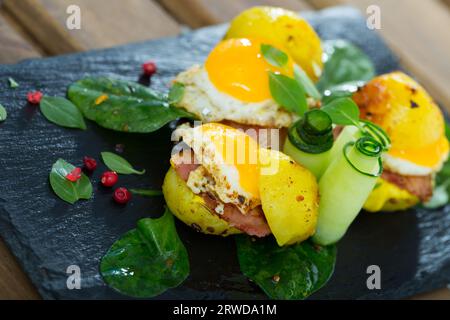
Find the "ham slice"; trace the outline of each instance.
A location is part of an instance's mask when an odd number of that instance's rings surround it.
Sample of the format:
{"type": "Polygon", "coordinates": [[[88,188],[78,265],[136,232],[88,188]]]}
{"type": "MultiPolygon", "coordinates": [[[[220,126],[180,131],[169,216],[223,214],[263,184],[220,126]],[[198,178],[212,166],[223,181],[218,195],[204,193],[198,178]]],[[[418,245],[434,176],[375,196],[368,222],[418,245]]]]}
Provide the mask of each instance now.
{"type": "MultiPolygon", "coordinates": [[[[264,215],[261,206],[259,206],[251,210],[245,215],[240,212],[238,208],[231,204],[226,204],[215,198],[211,195],[206,193],[201,194],[201,195],[205,201],[206,206],[212,211],[210,212],[217,214],[222,219],[228,222],[230,226],[234,227],[252,236],[263,237],[269,235],[271,232],[264,215]],[[222,214],[216,213],[215,209],[223,204],[223,210],[222,214]]],[[[181,179],[187,182],[190,172],[199,167],[199,164],[185,163],[182,161],[176,161],[181,158],[177,155],[173,155],[172,161],[175,170],[181,179]]]]}
{"type": "Polygon", "coordinates": [[[410,176],[402,175],[392,172],[388,170],[384,170],[381,177],[385,180],[397,186],[402,189],[406,190],[412,194],[416,196],[423,202],[425,202],[431,198],[433,194],[433,180],[431,175],[425,176],[410,176]]]}

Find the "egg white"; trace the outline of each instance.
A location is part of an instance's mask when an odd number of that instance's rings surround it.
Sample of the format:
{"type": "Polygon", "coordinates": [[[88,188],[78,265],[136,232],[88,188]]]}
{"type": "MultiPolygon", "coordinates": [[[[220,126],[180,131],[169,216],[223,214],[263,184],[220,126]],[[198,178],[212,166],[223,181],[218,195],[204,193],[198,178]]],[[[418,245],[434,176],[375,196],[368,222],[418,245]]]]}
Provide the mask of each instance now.
{"type": "MultiPolygon", "coordinates": [[[[222,152],[217,150],[209,135],[214,133],[205,133],[198,129],[201,127],[192,128],[186,124],[177,128],[174,133],[175,139],[182,138],[184,143],[188,145],[200,159],[197,159],[201,166],[189,174],[187,185],[196,195],[205,192],[212,194],[219,198],[224,203],[229,203],[235,205],[241,212],[245,214],[251,209],[260,204],[260,200],[244,190],[239,183],[239,172],[235,166],[226,163],[222,156],[222,152]]],[[[221,214],[220,209],[217,212],[221,214]]]]}
{"type": "Polygon", "coordinates": [[[224,120],[228,120],[244,124],[278,128],[284,127],[288,127],[299,118],[293,113],[287,111],[281,107],[272,99],[254,103],[244,102],[218,90],[210,80],[207,71],[204,66],[200,66],[196,65],[181,73],[176,77],[175,81],[185,85],[185,90],[184,95],[178,106],[183,108],[192,113],[196,114],[199,118],[205,122],[219,122],[224,120]]]}
{"type": "Polygon", "coordinates": [[[441,170],[444,163],[447,159],[449,155],[445,155],[441,161],[437,166],[433,167],[422,166],[407,160],[392,156],[387,153],[383,155],[383,164],[385,168],[391,171],[402,175],[417,176],[427,176],[435,173],[441,170]]]}

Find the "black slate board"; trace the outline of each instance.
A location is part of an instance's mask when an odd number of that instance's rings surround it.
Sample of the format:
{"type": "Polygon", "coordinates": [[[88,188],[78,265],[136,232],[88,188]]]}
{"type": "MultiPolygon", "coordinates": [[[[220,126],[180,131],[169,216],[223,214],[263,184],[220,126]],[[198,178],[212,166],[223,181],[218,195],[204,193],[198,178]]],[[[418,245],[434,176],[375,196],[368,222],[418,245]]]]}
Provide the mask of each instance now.
{"type": "MultiPolygon", "coordinates": [[[[99,156],[100,151],[112,150],[117,143],[125,144],[124,156],[139,168],[146,168],[146,176],[121,176],[120,184],[130,187],[144,187],[159,188],[169,165],[168,161],[171,147],[169,125],[156,133],[146,135],[117,133],[103,129],[90,122],[86,132],[63,129],[46,122],[36,107],[28,105],[23,98],[30,89],[42,89],[46,95],[64,95],[69,84],[88,75],[102,75],[138,81],[141,63],[150,58],[156,60],[160,71],[151,84],[156,89],[167,90],[167,84],[179,72],[195,63],[201,63],[209,51],[224,33],[225,25],[203,29],[177,37],[103,50],[46,59],[30,60],[14,65],[0,65],[0,102],[6,106],[10,116],[0,127],[0,232],[43,297],[47,299],[76,299],[125,298],[105,285],[98,272],[99,259],[121,234],[134,227],[137,219],[144,217],[158,217],[163,211],[163,199],[136,198],[127,207],[119,207],[111,203],[111,191],[98,186],[99,175],[105,167],[100,167],[94,175],[94,198],[71,206],[58,199],[49,188],[48,174],[53,163],[60,157],[80,166],[83,155],[99,156]],[[68,290],[66,286],[68,265],[77,265],[81,268],[82,290],[68,290]],[[6,79],[11,76],[20,83],[20,89],[9,89],[6,79]]],[[[417,209],[399,213],[361,214],[339,246],[336,271],[329,284],[311,297],[318,299],[360,299],[401,298],[444,286],[450,282],[450,206],[440,211],[428,211],[417,209]],[[369,291],[366,286],[366,268],[373,264],[379,265],[382,272],[382,290],[369,291]]],[[[169,291],[158,298],[246,298],[259,299],[265,297],[260,290],[240,275],[233,240],[204,236],[178,223],[177,228],[188,249],[191,263],[191,275],[183,286],[169,291]]],[[[354,8],[341,7],[305,15],[323,39],[346,38],[363,49],[373,59],[379,74],[398,68],[397,60],[376,34],[365,27],[365,21],[354,8]]]]}

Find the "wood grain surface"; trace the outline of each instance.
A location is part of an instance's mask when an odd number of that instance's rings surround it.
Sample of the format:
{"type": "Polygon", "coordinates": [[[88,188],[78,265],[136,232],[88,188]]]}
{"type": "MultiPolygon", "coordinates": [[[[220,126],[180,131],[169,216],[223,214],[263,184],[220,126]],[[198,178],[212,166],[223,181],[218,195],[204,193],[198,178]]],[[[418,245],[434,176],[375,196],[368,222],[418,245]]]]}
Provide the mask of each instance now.
{"type": "MultiPolygon", "coordinates": [[[[181,30],[180,23],[193,28],[228,21],[245,8],[256,5],[278,5],[297,11],[322,8],[338,4],[350,4],[356,6],[365,14],[368,5],[373,4],[379,5],[381,9],[382,27],[379,31],[400,58],[405,68],[411,71],[430,92],[435,99],[440,102],[450,111],[450,91],[447,86],[450,81],[450,42],[448,34],[450,27],[450,0],[282,0],[153,0],[4,0],[0,9],[0,63],[13,63],[24,59],[106,47],[178,34],[181,30]],[[67,17],[66,9],[69,4],[79,5],[82,11],[82,30],[68,30],[65,25],[67,17]]],[[[4,244],[0,240],[0,299],[36,299],[40,297],[4,244]]],[[[450,292],[447,288],[438,291],[414,297],[418,299],[450,299],[450,292]]]]}

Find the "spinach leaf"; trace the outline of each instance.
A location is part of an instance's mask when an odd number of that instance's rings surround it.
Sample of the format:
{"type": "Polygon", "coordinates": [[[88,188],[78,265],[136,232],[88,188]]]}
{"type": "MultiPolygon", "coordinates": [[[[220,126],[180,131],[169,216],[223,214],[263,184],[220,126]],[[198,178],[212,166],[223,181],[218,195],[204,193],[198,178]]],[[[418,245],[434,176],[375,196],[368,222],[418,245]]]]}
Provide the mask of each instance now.
{"type": "Polygon", "coordinates": [[[181,101],[183,97],[185,90],[185,85],[181,83],[177,82],[175,82],[171,88],[169,92],[169,97],[168,95],[169,103],[169,104],[174,105],[175,105],[181,101]]]}
{"type": "Polygon", "coordinates": [[[84,174],[82,174],[80,179],[75,182],[71,182],[65,177],[76,168],[76,167],[62,159],[58,159],[56,163],[53,166],[49,178],[51,186],[56,195],[68,203],[73,204],[80,199],[90,199],[92,195],[92,185],[88,177],[84,174]]]}
{"type": "Polygon", "coordinates": [[[249,236],[241,235],[236,237],[238,255],[241,271],[249,278],[259,285],[268,296],[273,299],[304,299],[322,287],[326,283],[333,273],[336,259],[336,247],[332,246],[324,247],[318,246],[309,241],[304,242],[290,246],[279,247],[273,237],[268,237],[254,241],[253,242],[249,236]]]}
{"type": "Polygon", "coordinates": [[[128,132],[148,133],[157,130],[169,122],[179,118],[185,117],[192,118],[193,115],[181,109],[170,106],[166,95],[161,94],[154,91],[137,83],[120,80],[111,79],[103,77],[96,78],[86,78],[76,82],[69,87],[68,94],[69,99],[81,110],[85,117],[96,122],[100,126],[117,131],[128,132]]]}
{"type": "Polygon", "coordinates": [[[333,123],[340,125],[354,125],[359,126],[359,117],[360,113],[358,107],[352,99],[348,98],[340,98],[333,100],[327,104],[320,109],[324,111],[331,117],[333,123]]]}
{"type": "Polygon", "coordinates": [[[324,42],[324,52],[326,56],[323,73],[317,84],[318,89],[322,92],[331,87],[350,81],[367,81],[371,79],[375,76],[375,69],[371,61],[360,49],[348,42],[343,40],[333,40],[324,42]]]}
{"type": "Polygon", "coordinates": [[[0,122],[2,122],[6,120],[7,116],[7,112],[5,108],[4,109],[3,105],[0,104],[0,122]]]}
{"type": "Polygon", "coordinates": [[[323,93],[323,98],[321,103],[326,104],[337,98],[344,98],[346,97],[351,98],[354,92],[355,92],[367,82],[364,81],[350,81],[344,83],[327,88],[323,93]]]}
{"type": "Polygon", "coordinates": [[[118,155],[110,152],[102,152],[101,155],[104,162],[107,167],[111,170],[116,172],[120,174],[136,174],[141,175],[145,173],[145,170],[137,171],[139,170],[134,169],[132,165],[125,159],[118,155]]]}
{"type": "Polygon", "coordinates": [[[299,115],[303,115],[308,109],[307,102],[304,89],[297,81],[286,76],[281,74],[277,74],[269,71],[269,85],[272,96],[276,103],[283,107],[287,110],[295,113],[299,115]]]}
{"type": "Polygon", "coordinates": [[[288,55],[284,52],[270,45],[266,44],[262,44],[261,47],[261,52],[266,61],[272,65],[280,68],[284,67],[287,63],[289,59],[288,55]]]}
{"type": "Polygon", "coordinates": [[[42,113],[49,121],[54,123],[60,126],[71,128],[76,128],[84,130],[86,129],[86,125],[82,114],[79,110],[73,103],[66,99],[62,97],[52,97],[44,96],[40,103],[40,109],[42,113]]]}
{"type": "Polygon", "coordinates": [[[147,197],[162,196],[163,194],[161,190],[141,189],[130,189],[131,192],[136,195],[146,196],[147,197]]]}
{"type": "Polygon", "coordinates": [[[177,234],[172,214],[167,209],[163,216],[157,219],[146,218],[137,221],[137,228],[130,231],[125,234],[113,244],[101,261],[100,270],[105,282],[120,293],[135,297],[147,298],[156,296],[171,288],[178,286],[189,276],[189,261],[187,251],[177,234]]]}
{"type": "Polygon", "coordinates": [[[294,65],[294,77],[297,82],[305,89],[306,94],[316,100],[321,100],[321,95],[315,86],[313,82],[308,76],[304,70],[299,66],[298,65],[294,65]]]}

